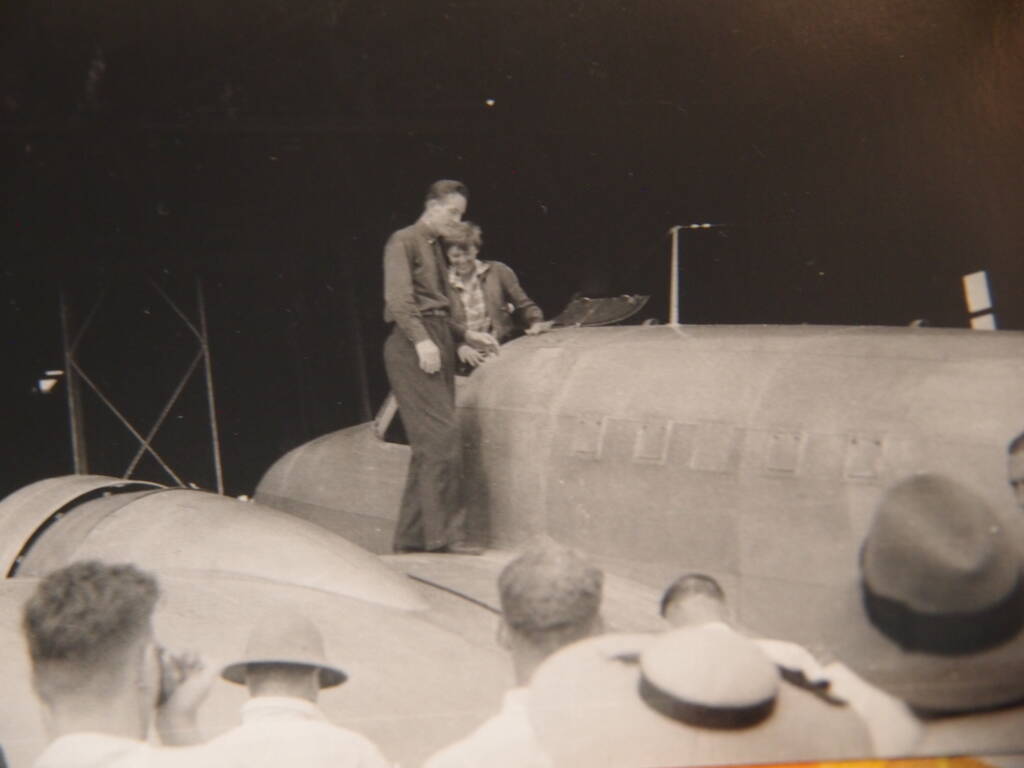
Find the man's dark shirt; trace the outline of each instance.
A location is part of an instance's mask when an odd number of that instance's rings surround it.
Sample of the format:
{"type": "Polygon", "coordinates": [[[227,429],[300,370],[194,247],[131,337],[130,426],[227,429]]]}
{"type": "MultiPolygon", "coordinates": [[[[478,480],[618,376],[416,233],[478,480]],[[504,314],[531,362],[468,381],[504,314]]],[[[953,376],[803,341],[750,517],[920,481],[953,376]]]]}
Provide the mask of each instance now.
{"type": "Polygon", "coordinates": [[[421,220],[414,224],[394,232],[386,243],[384,251],[384,319],[388,322],[395,322],[413,344],[430,338],[421,320],[423,313],[443,312],[448,315],[453,332],[458,340],[465,336],[465,326],[452,320],[446,268],[438,239],[421,220]]]}

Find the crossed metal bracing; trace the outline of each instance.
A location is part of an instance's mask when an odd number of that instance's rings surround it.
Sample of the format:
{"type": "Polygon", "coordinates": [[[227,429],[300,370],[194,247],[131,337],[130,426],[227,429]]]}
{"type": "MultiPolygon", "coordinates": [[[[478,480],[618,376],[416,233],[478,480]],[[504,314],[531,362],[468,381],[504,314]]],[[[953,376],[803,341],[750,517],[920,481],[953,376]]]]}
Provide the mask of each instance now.
{"type": "Polygon", "coordinates": [[[76,357],[78,348],[104,300],[106,292],[102,292],[72,339],[66,299],[61,295],[61,314],[65,352],[65,369],[67,373],[67,392],[73,457],[76,474],[87,473],[87,454],[84,436],[79,380],[87,386],[139,443],[138,449],[121,476],[130,478],[144,455],[148,453],[177,485],[183,487],[187,485],[153,446],[153,441],[193,375],[202,362],[208,408],[213,460],[218,494],[224,492],[219,440],[204,297],[201,283],[197,278],[196,285],[198,318],[193,322],[158,284],[149,280],[151,286],[181,320],[196,339],[197,349],[186,369],[156,419],[145,433],[134,425],[101,388],[83,369],[76,357]]]}

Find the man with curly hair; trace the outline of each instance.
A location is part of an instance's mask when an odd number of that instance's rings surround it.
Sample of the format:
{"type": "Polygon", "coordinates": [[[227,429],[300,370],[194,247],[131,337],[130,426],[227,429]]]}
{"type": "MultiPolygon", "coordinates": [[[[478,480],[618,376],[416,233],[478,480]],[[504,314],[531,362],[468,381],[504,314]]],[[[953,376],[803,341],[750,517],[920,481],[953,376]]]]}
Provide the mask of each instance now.
{"type": "Polygon", "coordinates": [[[53,740],[35,763],[35,768],[55,768],[153,766],[202,766],[202,747],[165,751],[144,742],[152,722],[166,745],[185,745],[199,740],[195,714],[214,677],[195,655],[172,656],[163,651],[154,637],[151,618],[160,592],[155,578],[131,565],[114,565],[82,560],[46,575],[25,605],[22,624],[32,664],[32,684],[45,709],[47,727],[53,740]]]}

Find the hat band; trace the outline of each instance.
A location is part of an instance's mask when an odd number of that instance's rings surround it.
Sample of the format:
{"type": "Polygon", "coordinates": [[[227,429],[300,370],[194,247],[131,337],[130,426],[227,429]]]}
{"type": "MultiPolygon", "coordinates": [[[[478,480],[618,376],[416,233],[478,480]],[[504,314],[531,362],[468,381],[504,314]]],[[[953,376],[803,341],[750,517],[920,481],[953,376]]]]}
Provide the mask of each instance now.
{"type": "Polygon", "coordinates": [[[765,720],[773,711],[776,701],[775,696],[760,702],[740,707],[729,707],[711,706],[683,700],[664,691],[642,676],[639,685],[639,694],[646,704],[663,715],[675,720],[689,725],[710,729],[740,729],[754,726],[765,720]]]}
{"type": "Polygon", "coordinates": [[[1009,595],[996,604],[977,612],[936,614],[923,613],[898,600],[882,596],[874,592],[865,581],[861,582],[863,602],[868,616],[876,627],[905,650],[947,655],[957,655],[981,651],[1005,642],[1018,633],[1024,624],[1024,583],[1018,574],[1017,582],[1009,595]]]}

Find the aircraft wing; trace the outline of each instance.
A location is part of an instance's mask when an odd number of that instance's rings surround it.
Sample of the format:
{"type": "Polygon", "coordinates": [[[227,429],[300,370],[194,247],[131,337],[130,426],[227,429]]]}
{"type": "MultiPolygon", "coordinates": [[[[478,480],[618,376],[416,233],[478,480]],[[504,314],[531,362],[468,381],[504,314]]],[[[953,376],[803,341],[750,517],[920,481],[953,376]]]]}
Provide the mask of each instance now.
{"type": "MultiPolygon", "coordinates": [[[[383,556],[382,560],[417,581],[436,590],[453,594],[493,612],[496,618],[500,611],[497,582],[501,569],[516,556],[516,552],[508,550],[488,550],[483,555],[455,557],[449,555],[422,553],[383,556]]],[[[658,614],[659,591],[635,581],[606,572],[603,590],[602,610],[606,624],[610,630],[628,632],[655,632],[664,630],[667,626],[658,614]]]]}

